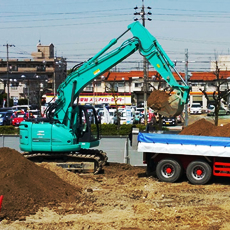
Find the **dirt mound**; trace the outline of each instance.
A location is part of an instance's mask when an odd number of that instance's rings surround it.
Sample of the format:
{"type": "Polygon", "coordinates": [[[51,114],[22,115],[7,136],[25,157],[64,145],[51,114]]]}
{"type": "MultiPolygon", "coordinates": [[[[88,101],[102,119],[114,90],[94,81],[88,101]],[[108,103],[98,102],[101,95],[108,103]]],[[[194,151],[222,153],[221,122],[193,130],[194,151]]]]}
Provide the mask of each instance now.
{"type": "Polygon", "coordinates": [[[185,135],[190,135],[207,136],[213,136],[226,137],[230,137],[230,124],[227,124],[223,126],[216,126],[203,118],[192,124],[188,126],[183,128],[183,130],[178,134],[185,135]]]}
{"type": "Polygon", "coordinates": [[[41,167],[23,157],[20,153],[15,150],[8,148],[0,148],[0,195],[4,195],[2,207],[0,214],[0,218],[3,219],[3,218],[12,220],[19,219],[23,217],[34,213],[38,211],[39,207],[44,207],[56,205],[62,202],[68,202],[72,201],[76,202],[80,197],[81,189],[73,186],[60,179],[55,173],[41,167]]]}
{"type": "Polygon", "coordinates": [[[151,107],[154,110],[160,110],[162,107],[163,104],[164,106],[166,102],[167,103],[170,96],[164,91],[154,90],[150,95],[147,100],[147,106],[151,107]]]}

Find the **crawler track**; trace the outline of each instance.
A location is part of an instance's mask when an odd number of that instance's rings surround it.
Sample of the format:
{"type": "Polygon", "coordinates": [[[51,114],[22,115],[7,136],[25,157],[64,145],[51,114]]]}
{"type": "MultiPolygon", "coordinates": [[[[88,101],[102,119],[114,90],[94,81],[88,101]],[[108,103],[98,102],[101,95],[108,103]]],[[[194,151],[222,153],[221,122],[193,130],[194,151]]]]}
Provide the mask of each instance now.
{"type": "Polygon", "coordinates": [[[108,159],[107,154],[102,151],[103,150],[87,149],[82,149],[78,152],[64,153],[60,153],[56,152],[52,153],[47,152],[41,153],[26,153],[28,152],[23,153],[24,157],[32,161],[37,162],[49,161],[50,162],[61,162],[59,161],[66,162],[70,161],[81,162],[94,162],[95,167],[94,174],[96,174],[100,172],[105,164],[106,164],[108,159]]]}

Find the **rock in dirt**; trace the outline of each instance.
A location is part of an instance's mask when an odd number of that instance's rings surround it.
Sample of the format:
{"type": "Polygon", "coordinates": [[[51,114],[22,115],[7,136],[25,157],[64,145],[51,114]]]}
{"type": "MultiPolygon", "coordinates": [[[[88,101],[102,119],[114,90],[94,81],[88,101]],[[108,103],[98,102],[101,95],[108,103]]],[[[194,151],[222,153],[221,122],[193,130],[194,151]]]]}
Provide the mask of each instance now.
{"type": "Polygon", "coordinates": [[[62,202],[71,202],[69,201],[77,202],[80,196],[81,190],[63,181],[53,172],[47,169],[41,167],[25,158],[17,151],[9,148],[0,148],[0,195],[4,195],[4,197],[0,214],[0,219],[16,220],[37,212],[40,207],[47,207],[51,203],[57,205],[62,202]]]}

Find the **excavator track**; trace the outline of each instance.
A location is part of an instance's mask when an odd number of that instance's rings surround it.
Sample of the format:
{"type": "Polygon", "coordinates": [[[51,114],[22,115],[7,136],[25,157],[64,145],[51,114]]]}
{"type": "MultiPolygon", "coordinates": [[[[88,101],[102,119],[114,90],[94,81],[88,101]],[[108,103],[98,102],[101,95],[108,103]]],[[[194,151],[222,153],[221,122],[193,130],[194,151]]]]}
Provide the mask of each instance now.
{"type": "Polygon", "coordinates": [[[94,162],[94,174],[96,174],[100,172],[105,164],[107,163],[108,158],[106,153],[101,150],[91,149],[82,149],[78,152],[62,153],[53,152],[55,153],[49,153],[45,152],[41,153],[34,153],[24,152],[23,155],[26,158],[34,162],[40,162],[40,163],[45,161],[52,162],[59,162],[60,164],[60,161],[65,162],[71,161],[78,162],[94,162]]]}

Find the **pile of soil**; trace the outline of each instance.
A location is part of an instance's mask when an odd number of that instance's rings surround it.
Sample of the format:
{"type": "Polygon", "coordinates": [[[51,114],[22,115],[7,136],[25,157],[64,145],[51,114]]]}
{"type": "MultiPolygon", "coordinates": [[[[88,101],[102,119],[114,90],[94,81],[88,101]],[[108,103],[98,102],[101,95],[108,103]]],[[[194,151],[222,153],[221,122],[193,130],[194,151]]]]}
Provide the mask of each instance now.
{"type": "Polygon", "coordinates": [[[40,207],[45,207],[49,206],[51,207],[56,206],[62,202],[77,202],[81,196],[81,189],[73,186],[60,179],[54,172],[39,166],[23,157],[20,153],[15,150],[8,148],[0,148],[0,195],[4,195],[1,212],[0,213],[0,219],[8,219],[10,220],[23,219],[27,216],[38,211],[40,207]]]}
{"type": "Polygon", "coordinates": [[[213,136],[226,137],[230,137],[230,124],[227,124],[223,126],[216,126],[203,118],[188,126],[183,128],[183,130],[178,134],[185,135],[190,135],[207,136],[213,136]]]}
{"type": "Polygon", "coordinates": [[[169,94],[164,91],[156,90],[154,90],[150,95],[147,100],[147,106],[148,106],[154,110],[160,110],[162,107],[163,106],[167,103],[170,96],[169,94]]]}

